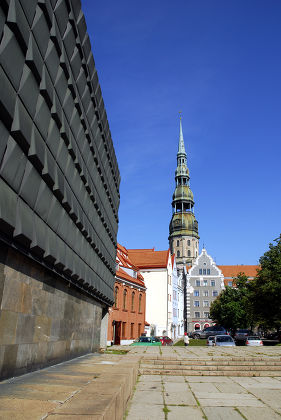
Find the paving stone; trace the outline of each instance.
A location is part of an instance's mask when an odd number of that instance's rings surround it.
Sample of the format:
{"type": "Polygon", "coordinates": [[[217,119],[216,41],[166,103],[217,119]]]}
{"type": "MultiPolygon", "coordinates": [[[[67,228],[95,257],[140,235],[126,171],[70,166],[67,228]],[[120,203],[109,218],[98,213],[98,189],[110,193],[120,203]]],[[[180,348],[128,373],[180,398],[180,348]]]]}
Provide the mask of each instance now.
{"type": "Polygon", "coordinates": [[[214,377],[208,376],[185,376],[185,380],[188,382],[193,383],[199,382],[197,383],[232,383],[232,382],[229,378],[229,377],[218,376],[214,377]]]}
{"type": "Polygon", "coordinates": [[[263,407],[264,405],[263,403],[253,396],[249,394],[228,394],[218,393],[214,394],[210,393],[194,393],[198,399],[201,406],[206,407],[239,407],[237,406],[246,407],[263,407]]]}
{"type": "Polygon", "coordinates": [[[147,382],[149,383],[143,382],[139,382],[136,387],[137,391],[151,391],[155,390],[162,391],[162,383],[160,382],[147,382]]]}
{"type": "Polygon", "coordinates": [[[216,387],[220,392],[225,393],[233,393],[237,394],[242,393],[247,393],[246,389],[238,384],[232,383],[233,384],[227,383],[222,384],[218,383],[217,385],[216,383],[216,387]]]}
{"type": "MultiPolygon", "coordinates": [[[[209,383],[200,383],[196,382],[194,383],[190,383],[189,385],[192,391],[195,392],[214,392],[212,393],[218,392],[218,393],[220,392],[217,387],[213,384],[208,382],[209,383]]],[[[227,385],[229,384],[224,383],[223,386],[227,385]]]]}
{"type": "Polygon", "coordinates": [[[125,420],[165,420],[165,415],[163,410],[164,406],[162,405],[153,405],[137,404],[133,404],[129,410],[129,413],[125,420]]]}
{"type": "Polygon", "coordinates": [[[172,376],[162,375],[162,379],[164,382],[181,383],[185,383],[185,378],[182,376],[172,376]]]}
{"type": "Polygon", "coordinates": [[[134,394],[133,403],[136,404],[152,405],[159,404],[163,404],[163,399],[162,390],[161,392],[157,390],[151,391],[141,391],[137,392],[134,394]]]}
{"type": "Polygon", "coordinates": [[[197,406],[196,400],[191,392],[192,391],[185,390],[183,391],[169,392],[165,392],[164,395],[165,402],[167,405],[171,404],[175,404],[179,405],[182,404],[192,406],[197,406]]]}
{"type": "Polygon", "coordinates": [[[169,413],[168,411],[168,420],[177,420],[180,418],[185,419],[200,420],[204,419],[203,413],[202,412],[200,408],[196,407],[173,406],[172,406],[167,406],[170,411],[169,413]]]}
{"type": "Polygon", "coordinates": [[[280,415],[276,414],[271,408],[267,407],[239,407],[239,411],[248,419],[246,420],[266,420],[264,419],[273,420],[280,420],[280,415]]]}
{"type": "MultiPolygon", "coordinates": [[[[208,420],[241,420],[243,417],[234,409],[236,408],[224,407],[204,407],[203,410],[208,420]]],[[[263,409],[259,407],[258,410],[259,410],[263,409]]]]}
{"type": "Polygon", "coordinates": [[[279,390],[271,389],[257,389],[251,388],[251,391],[254,395],[272,408],[281,409],[281,403],[280,392],[279,390]]]}

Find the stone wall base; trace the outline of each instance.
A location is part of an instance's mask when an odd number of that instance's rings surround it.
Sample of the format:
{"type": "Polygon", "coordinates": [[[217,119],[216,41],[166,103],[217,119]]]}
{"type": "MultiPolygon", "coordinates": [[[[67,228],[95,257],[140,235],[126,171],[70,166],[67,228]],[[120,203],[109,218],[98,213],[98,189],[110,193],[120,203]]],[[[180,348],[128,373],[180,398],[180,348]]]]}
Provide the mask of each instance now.
{"type": "Polygon", "coordinates": [[[12,377],[70,359],[91,352],[96,351],[100,348],[101,330],[101,322],[103,314],[106,309],[101,304],[66,282],[58,276],[43,267],[0,241],[0,379],[12,377]]]}

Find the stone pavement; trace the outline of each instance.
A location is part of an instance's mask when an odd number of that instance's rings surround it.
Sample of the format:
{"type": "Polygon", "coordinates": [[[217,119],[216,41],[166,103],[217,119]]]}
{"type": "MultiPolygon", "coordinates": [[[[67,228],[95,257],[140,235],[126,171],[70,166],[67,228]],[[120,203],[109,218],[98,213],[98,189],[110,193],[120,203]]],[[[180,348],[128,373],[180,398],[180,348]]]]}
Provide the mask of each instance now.
{"type": "MultiPolygon", "coordinates": [[[[44,420],[121,420],[126,411],[126,420],[142,420],[188,418],[192,420],[203,419],[243,420],[276,419],[281,420],[281,374],[272,370],[270,376],[256,377],[251,373],[244,377],[236,376],[208,376],[206,370],[203,376],[197,372],[187,375],[181,371],[177,374],[164,375],[160,368],[160,374],[146,375],[139,374],[142,365],[152,360],[157,362],[182,363],[191,359],[199,365],[211,363],[212,359],[221,360],[221,365],[231,359],[241,363],[251,359],[261,364],[261,358],[269,362],[274,370],[275,361],[281,359],[281,347],[249,348],[245,347],[228,349],[197,347],[128,347],[129,354],[91,354],[39,371],[1,382],[0,387],[0,420],[44,420]]],[[[120,347],[109,350],[121,351],[120,347]]],[[[122,350],[126,349],[123,345],[122,350]]]]}
{"type": "MultiPolygon", "coordinates": [[[[281,375],[272,377],[209,376],[159,375],[139,375],[133,397],[128,407],[126,420],[169,420],[188,419],[195,420],[199,419],[218,420],[246,420],[268,420],[281,419],[281,375]]],[[[156,356],[167,361],[174,359],[182,360],[187,357],[193,359],[195,363],[199,360],[207,361],[214,357],[221,358],[222,362],[230,357],[238,359],[252,358],[257,360],[261,357],[269,361],[273,358],[280,358],[281,348],[276,347],[258,348],[238,347],[231,349],[192,347],[187,348],[179,347],[160,348],[161,354],[157,356],[157,350],[147,347],[142,360],[148,359],[156,356]]],[[[135,348],[134,352],[139,353],[139,349],[135,348]]]]}

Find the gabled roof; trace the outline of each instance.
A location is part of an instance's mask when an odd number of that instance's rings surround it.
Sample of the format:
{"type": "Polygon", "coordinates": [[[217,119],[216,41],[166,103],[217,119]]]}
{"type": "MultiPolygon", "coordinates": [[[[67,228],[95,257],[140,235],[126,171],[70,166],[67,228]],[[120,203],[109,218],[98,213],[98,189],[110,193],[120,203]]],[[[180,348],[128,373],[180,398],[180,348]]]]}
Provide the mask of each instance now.
{"type": "Polygon", "coordinates": [[[118,264],[118,268],[116,272],[116,279],[126,280],[141,286],[145,287],[144,281],[143,277],[139,271],[139,267],[135,266],[133,262],[131,260],[128,255],[128,250],[123,246],[118,243],[117,246],[117,251],[116,260],[118,264]],[[135,277],[131,276],[125,269],[129,269],[129,272],[133,272],[137,273],[135,277]]]}
{"type": "Polygon", "coordinates": [[[153,247],[153,249],[128,249],[128,255],[130,259],[135,265],[141,269],[148,268],[167,268],[169,257],[169,250],[163,251],[155,251],[153,247]]]}
{"type": "Polygon", "coordinates": [[[119,266],[119,268],[116,272],[116,279],[126,280],[130,282],[140,286],[145,287],[144,281],[139,278],[139,276],[136,277],[138,278],[135,278],[131,276],[127,273],[121,268],[119,266]]]}
{"type": "Polygon", "coordinates": [[[259,265],[218,265],[218,266],[221,270],[225,278],[231,278],[236,277],[240,273],[244,273],[246,276],[251,277],[255,277],[257,274],[257,272],[260,267],[259,265]]]}

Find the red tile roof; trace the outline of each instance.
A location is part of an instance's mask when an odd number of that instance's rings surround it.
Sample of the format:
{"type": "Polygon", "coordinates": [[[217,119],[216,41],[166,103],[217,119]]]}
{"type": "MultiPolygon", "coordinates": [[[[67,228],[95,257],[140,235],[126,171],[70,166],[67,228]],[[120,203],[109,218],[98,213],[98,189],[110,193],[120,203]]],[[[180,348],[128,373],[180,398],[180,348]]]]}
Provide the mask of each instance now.
{"type": "Polygon", "coordinates": [[[128,249],[128,253],[129,257],[133,263],[141,269],[148,268],[166,268],[168,263],[169,254],[169,250],[163,251],[155,251],[153,247],[153,249],[128,249]]]}
{"type": "Polygon", "coordinates": [[[255,277],[257,274],[257,270],[261,267],[257,265],[218,265],[218,268],[220,268],[225,278],[231,278],[236,277],[240,273],[244,273],[246,276],[251,277],[255,277]]]}
{"type": "Polygon", "coordinates": [[[116,273],[116,277],[117,281],[118,279],[130,281],[131,283],[135,283],[135,284],[140,286],[145,287],[144,281],[143,281],[139,278],[135,278],[131,276],[127,273],[121,268],[119,266],[119,270],[116,273]]]}

